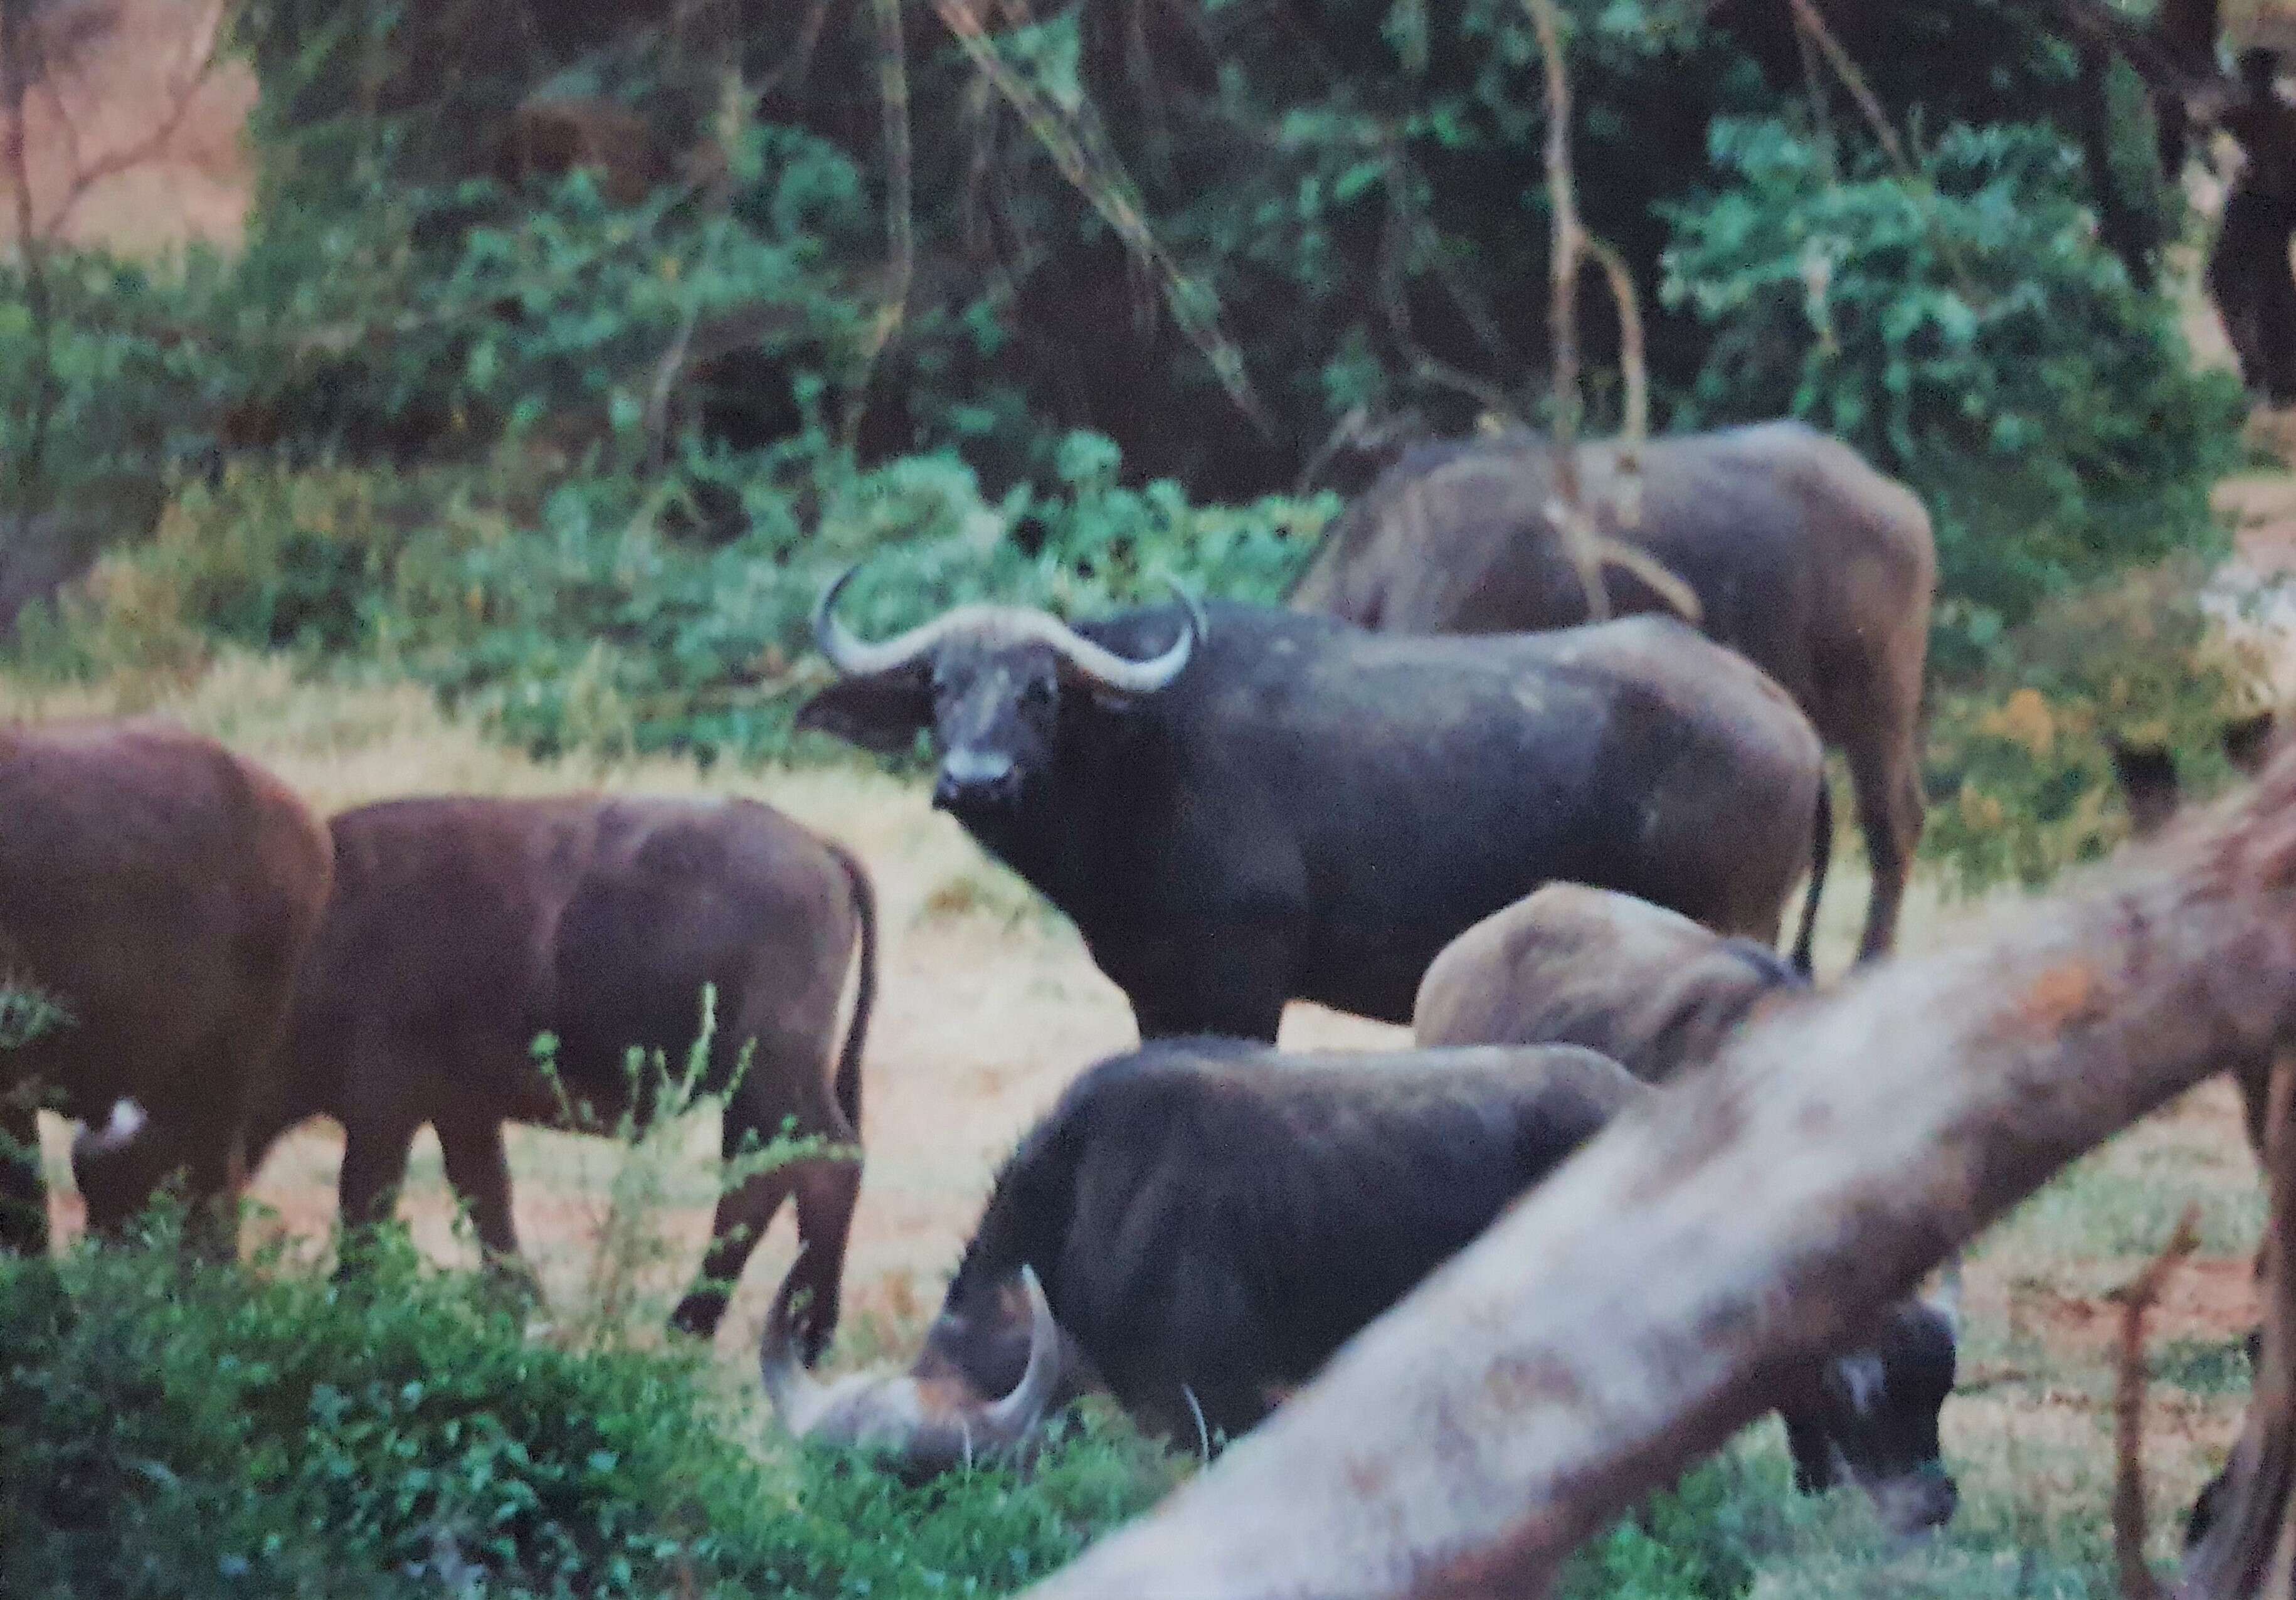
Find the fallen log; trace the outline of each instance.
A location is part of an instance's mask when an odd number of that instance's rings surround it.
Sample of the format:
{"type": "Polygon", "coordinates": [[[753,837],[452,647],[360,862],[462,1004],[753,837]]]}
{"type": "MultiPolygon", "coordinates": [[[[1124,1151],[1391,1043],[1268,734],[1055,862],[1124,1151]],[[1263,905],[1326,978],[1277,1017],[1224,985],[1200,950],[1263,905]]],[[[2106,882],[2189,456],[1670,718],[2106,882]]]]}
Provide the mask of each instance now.
{"type": "Polygon", "coordinates": [[[2296,752],[2275,760],[2257,784],[2079,888],[1994,914],[1939,956],[1871,969],[1826,997],[1759,1022],[1708,1070],[1615,1124],[1521,1206],[1342,1351],[1318,1380],[1168,1503],[1030,1591],[1037,1600],[1246,1600],[1539,1596],[1576,1546],[1759,1416],[1789,1370],[1856,1337],[1862,1321],[2083,1153],[2205,1078],[2230,1069],[2255,1085],[2296,1037],[2296,752]]]}

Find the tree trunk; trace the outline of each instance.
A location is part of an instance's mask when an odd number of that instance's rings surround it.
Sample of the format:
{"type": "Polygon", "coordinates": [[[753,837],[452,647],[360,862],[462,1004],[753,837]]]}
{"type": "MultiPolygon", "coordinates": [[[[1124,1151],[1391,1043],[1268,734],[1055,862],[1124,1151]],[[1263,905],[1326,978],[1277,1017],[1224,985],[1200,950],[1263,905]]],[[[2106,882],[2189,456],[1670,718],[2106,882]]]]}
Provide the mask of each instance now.
{"type": "Polygon", "coordinates": [[[1031,1591],[1040,1599],[1538,1596],[1575,1547],[1762,1414],[1791,1370],[1853,1338],[1867,1317],[2079,1154],[2202,1079],[2231,1068],[2254,1080],[2296,1036],[2296,751],[2278,759],[2256,787],[2079,890],[1997,914],[1941,956],[1880,967],[1755,1026],[1708,1070],[1615,1124],[1518,1210],[1342,1351],[1319,1380],[1160,1509],[1031,1591]]]}

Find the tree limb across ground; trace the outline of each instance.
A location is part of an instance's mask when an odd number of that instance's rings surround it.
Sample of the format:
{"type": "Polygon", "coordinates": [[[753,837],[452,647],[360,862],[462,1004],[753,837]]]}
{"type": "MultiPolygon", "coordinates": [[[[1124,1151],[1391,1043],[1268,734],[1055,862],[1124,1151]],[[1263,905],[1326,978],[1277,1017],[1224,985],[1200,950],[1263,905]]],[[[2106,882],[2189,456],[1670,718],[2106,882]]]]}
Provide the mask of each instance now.
{"type": "MultiPolygon", "coordinates": [[[[1185,1595],[1194,1600],[1540,1595],[1574,1547],[1753,1420],[1788,1366],[1852,1337],[1860,1324],[2075,1158],[2205,1078],[2231,1070],[2259,1096],[2276,1054],[2296,1042],[2296,751],[2278,759],[2255,787],[2080,888],[1998,913],[1948,953],[1879,968],[1756,1026],[1680,1091],[1614,1126],[1529,1201],[1342,1353],[1321,1379],[1165,1506],[1032,1592],[1037,1600],[1185,1595]]],[[[2266,1465],[2263,1514],[2226,1518],[2268,1542],[2284,1516],[2287,1474],[2266,1465]]],[[[2288,1350],[2267,1328],[2265,1365],[2288,1350]]],[[[2287,1386],[2259,1376],[2264,1405],[2287,1386]]]]}

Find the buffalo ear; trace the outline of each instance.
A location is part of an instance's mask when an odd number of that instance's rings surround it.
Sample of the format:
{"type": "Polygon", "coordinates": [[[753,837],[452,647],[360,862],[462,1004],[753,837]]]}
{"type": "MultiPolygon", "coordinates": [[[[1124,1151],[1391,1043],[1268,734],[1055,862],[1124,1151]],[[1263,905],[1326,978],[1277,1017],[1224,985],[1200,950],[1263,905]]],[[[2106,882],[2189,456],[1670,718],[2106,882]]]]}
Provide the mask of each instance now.
{"type": "Polygon", "coordinates": [[[842,679],[815,694],[799,711],[794,725],[800,731],[818,731],[882,755],[904,755],[912,749],[918,733],[931,725],[934,709],[924,671],[920,668],[906,668],[889,673],[865,674],[842,679]]]}

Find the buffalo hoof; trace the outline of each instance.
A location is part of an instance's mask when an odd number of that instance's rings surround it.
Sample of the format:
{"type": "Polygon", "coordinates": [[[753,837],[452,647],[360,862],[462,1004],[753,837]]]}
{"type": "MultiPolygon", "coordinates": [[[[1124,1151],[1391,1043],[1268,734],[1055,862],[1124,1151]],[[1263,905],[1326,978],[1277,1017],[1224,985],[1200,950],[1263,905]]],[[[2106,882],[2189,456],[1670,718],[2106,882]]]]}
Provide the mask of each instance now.
{"type": "Polygon", "coordinates": [[[673,1310],[668,1326],[673,1333],[699,1339],[706,1342],[714,1337],[726,1309],[728,1297],[725,1290],[701,1288],[689,1292],[673,1310]]]}

